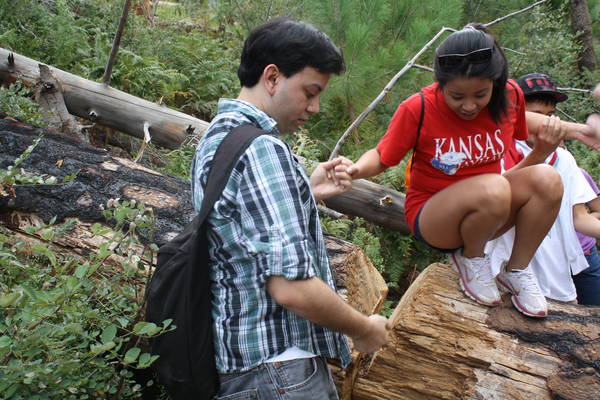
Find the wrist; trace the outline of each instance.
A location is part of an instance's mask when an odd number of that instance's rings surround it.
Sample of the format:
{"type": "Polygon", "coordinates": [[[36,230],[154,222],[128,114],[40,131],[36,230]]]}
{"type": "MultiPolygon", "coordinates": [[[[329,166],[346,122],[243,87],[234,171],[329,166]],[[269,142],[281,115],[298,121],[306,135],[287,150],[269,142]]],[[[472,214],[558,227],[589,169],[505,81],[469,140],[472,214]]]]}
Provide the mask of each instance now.
{"type": "Polygon", "coordinates": [[[356,327],[355,332],[349,335],[354,339],[360,340],[371,335],[371,330],[372,330],[370,318],[362,314],[360,318],[356,322],[356,327]]]}

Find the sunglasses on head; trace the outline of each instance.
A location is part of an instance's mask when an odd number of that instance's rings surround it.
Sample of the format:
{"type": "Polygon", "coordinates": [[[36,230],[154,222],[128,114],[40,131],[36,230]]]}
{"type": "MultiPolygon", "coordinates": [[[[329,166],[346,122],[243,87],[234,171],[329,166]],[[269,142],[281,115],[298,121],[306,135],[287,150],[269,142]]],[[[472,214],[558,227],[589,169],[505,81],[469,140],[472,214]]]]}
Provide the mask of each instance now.
{"type": "Polygon", "coordinates": [[[454,54],[438,55],[437,57],[440,67],[446,69],[458,67],[464,63],[471,64],[479,64],[488,62],[492,59],[493,47],[488,47],[490,48],[485,48],[476,50],[465,54],[454,54]]]}

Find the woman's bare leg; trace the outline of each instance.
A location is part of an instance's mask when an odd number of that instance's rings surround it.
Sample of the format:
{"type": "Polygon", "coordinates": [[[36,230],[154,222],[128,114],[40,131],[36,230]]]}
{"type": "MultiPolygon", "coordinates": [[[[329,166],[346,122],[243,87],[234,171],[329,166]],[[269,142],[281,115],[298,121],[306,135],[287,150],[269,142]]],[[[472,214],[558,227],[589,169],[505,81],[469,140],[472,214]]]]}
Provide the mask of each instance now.
{"type": "Polygon", "coordinates": [[[537,249],[550,229],[556,218],[560,207],[563,191],[562,181],[557,171],[551,166],[544,164],[540,164],[512,171],[507,171],[504,176],[510,184],[512,196],[511,201],[511,209],[506,225],[494,236],[499,236],[511,227],[515,226],[515,238],[512,253],[507,265],[509,270],[526,268],[533,257],[537,249]]]}
{"type": "Polygon", "coordinates": [[[463,247],[463,257],[480,257],[484,255],[485,244],[505,225],[510,212],[511,198],[511,189],[508,180],[497,174],[483,174],[459,181],[437,193],[426,202],[419,217],[419,229],[424,239],[433,246],[441,248],[456,248],[463,247]]]}

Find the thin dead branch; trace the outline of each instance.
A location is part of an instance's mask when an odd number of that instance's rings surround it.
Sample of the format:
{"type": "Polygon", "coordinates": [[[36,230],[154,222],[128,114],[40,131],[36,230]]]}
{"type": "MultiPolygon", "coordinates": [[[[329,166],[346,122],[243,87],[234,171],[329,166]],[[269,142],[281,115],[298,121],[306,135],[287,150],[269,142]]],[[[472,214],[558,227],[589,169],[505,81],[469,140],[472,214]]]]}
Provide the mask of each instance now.
{"type": "MultiPolygon", "coordinates": [[[[416,64],[417,59],[445,32],[456,32],[454,28],[442,27],[442,29],[422,48],[415,55],[390,81],[383,90],[359,116],[352,123],[342,135],[336,144],[330,155],[329,160],[333,159],[339,155],[341,148],[349,136],[367,116],[391,90],[398,80],[412,67],[427,70],[431,70],[430,68],[422,65],[416,64]]],[[[520,14],[548,1],[546,0],[541,0],[520,10],[511,13],[483,25],[488,27],[516,15],[520,14]]]]}
{"type": "Polygon", "coordinates": [[[110,82],[113,67],[119,48],[124,28],[127,21],[129,11],[131,4],[131,0],[125,0],[121,18],[116,32],[111,51],[105,70],[103,78],[103,84],[108,86],[110,82]]]}
{"type": "Polygon", "coordinates": [[[492,21],[485,24],[483,26],[488,27],[495,24],[505,20],[514,16],[525,12],[537,6],[547,2],[547,0],[541,0],[535,3],[534,3],[529,6],[517,11],[508,14],[504,16],[492,21]]]}
{"type": "Polygon", "coordinates": [[[340,138],[336,144],[329,158],[331,160],[338,156],[341,148],[349,136],[353,131],[392,89],[395,84],[415,63],[418,58],[443,34],[450,31],[454,33],[455,29],[443,27],[413,58],[393,77],[383,90],[371,103],[358,117],[349,127],[340,138]]]}

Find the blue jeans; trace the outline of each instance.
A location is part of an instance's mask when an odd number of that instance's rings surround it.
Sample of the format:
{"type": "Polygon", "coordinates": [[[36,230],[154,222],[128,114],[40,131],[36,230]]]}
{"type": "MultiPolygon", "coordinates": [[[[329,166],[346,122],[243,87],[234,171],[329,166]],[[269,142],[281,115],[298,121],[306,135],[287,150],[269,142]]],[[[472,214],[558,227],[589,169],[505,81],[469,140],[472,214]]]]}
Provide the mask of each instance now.
{"type": "Polygon", "coordinates": [[[219,374],[221,383],[218,400],[248,400],[252,399],[269,400],[322,400],[338,400],[337,392],[326,361],[324,357],[315,357],[270,363],[265,363],[246,372],[219,374]]]}
{"type": "Polygon", "coordinates": [[[262,364],[257,367],[245,372],[222,374],[218,374],[222,384],[217,400],[248,400],[252,399],[269,400],[304,400],[308,399],[315,400],[339,400],[325,357],[312,357],[286,361],[262,364]]]}
{"type": "Polygon", "coordinates": [[[589,265],[589,267],[578,274],[573,276],[573,281],[575,285],[577,294],[578,303],[585,305],[593,305],[600,306],[600,258],[596,246],[591,249],[590,254],[585,255],[589,265]]]}

